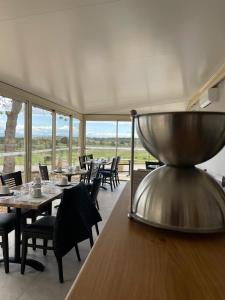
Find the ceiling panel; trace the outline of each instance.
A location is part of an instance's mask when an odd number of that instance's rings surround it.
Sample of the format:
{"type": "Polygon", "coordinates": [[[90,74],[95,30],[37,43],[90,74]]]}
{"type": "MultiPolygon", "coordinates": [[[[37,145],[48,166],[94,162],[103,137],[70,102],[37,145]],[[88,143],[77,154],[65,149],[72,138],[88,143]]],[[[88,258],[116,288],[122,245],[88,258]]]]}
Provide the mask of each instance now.
{"type": "Polygon", "coordinates": [[[125,113],[134,108],[141,110],[150,110],[154,107],[182,107],[183,103],[196,91],[225,60],[225,19],[223,15],[225,10],[225,0],[201,0],[197,1],[171,0],[117,0],[113,1],[81,0],[49,0],[31,1],[1,0],[0,5],[0,80],[31,92],[84,113],[125,113]]]}

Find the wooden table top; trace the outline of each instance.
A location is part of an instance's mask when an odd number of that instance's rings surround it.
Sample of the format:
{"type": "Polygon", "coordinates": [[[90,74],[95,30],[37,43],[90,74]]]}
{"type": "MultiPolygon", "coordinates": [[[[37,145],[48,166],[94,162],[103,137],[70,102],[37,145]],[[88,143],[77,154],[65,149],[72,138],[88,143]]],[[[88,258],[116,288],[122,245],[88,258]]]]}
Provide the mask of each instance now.
{"type": "Polygon", "coordinates": [[[20,194],[20,190],[21,192],[24,188],[24,185],[18,186],[11,190],[15,192],[13,196],[1,196],[0,199],[0,206],[10,207],[21,208],[34,209],[38,209],[43,205],[44,205],[61,196],[63,188],[62,188],[55,186],[48,186],[47,184],[42,186],[42,196],[39,198],[35,198],[27,191],[25,191],[20,194]]]}
{"type": "Polygon", "coordinates": [[[127,218],[129,198],[129,185],[127,185],[113,211],[109,219],[76,279],[66,299],[71,300],[149,300],[215,300],[225,299],[225,234],[198,235],[170,232],[154,228],[127,218]]]}
{"type": "Polygon", "coordinates": [[[91,160],[87,160],[82,163],[89,165],[92,163],[90,162],[93,162],[100,165],[108,165],[112,163],[112,160],[97,160],[93,159],[91,160]]]}
{"type": "Polygon", "coordinates": [[[53,173],[61,175],[71,175],[69,176],[78,175],[82,175],[87,173],[87,171],[83,169],[81,169],[74,171],[70,172],[66,170],[59,171],[55,170],[52,171],[53,173]]]}

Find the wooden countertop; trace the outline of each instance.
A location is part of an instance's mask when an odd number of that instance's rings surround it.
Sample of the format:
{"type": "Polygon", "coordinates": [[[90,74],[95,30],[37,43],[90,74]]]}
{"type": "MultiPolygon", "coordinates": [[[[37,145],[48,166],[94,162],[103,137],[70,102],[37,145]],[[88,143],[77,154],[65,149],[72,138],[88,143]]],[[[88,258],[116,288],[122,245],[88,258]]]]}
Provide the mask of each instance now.
{"type": "Polygon", "coordinates": [[[127,218],[129,195],[129,185],[127,185],[113,211],[108,221],[75,281],[66,299],[71,300],[143,300],[147,299],[158,300],[164,299],[169,300],[204,300],[208,299],[213,300],[225,299],[225,234],[198,235],[178,233],[156,229],[127,218]]]}

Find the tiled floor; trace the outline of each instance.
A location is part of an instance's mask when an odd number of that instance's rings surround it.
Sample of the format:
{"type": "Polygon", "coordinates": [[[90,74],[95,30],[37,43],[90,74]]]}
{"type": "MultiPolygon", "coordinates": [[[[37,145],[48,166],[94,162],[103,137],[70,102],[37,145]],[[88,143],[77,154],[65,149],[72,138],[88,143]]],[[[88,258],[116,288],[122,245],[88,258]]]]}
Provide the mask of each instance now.
{"type": "MultiPolygon", "coordinates": [[[[43,263],[45,266],[44,272],[39,272],[29,267],[26,267],[25,275],[20,275],[20,265],[10,264],[10,273],[5,275],[3,264],[0,264],[0,299],[9,300],[45,300],[49,299],[60,300],[64,298],[72,284],[90,250],[89,242],[86,241],[79,244],[79,248],[82,260],[82,262],[78,262],[75,253],[73,250],[63,258],[64,276],[65,282],[61,285],[58,280],[58,273],[57,266],[53,252],[50,250],[45,258],[42,254],[42,250],[36,250],[35,252],[29,248],[28,257],[36,259],[43,263]]],[[[125,182],[121,182],[118,188],[113,192],[108,189],[107,191],[101,190],[98,197],[99,201],[100,211],[103,221],[99,224],[100,232],[107,220],[124,187],[125,182]]],[[[10,233],[10,251],[13,255],[13,246],[14,234],[10,233]]],[[[94,239],[96,239],[95,229],[93,227],[94,239]]]]}

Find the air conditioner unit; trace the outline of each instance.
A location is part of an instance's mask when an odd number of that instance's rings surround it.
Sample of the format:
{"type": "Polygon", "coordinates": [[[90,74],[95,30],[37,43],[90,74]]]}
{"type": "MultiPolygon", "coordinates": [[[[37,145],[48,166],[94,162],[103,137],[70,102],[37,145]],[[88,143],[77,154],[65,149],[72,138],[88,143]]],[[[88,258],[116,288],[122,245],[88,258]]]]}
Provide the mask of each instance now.
{"type": "Polygon", "coordinates": [[[202,94],[200,98],[199,103],[200,108],[204,108],[213,102],[217,100],[218,88],[214,87],[216,88],[211,88],[207,90],[202,94]]]}

